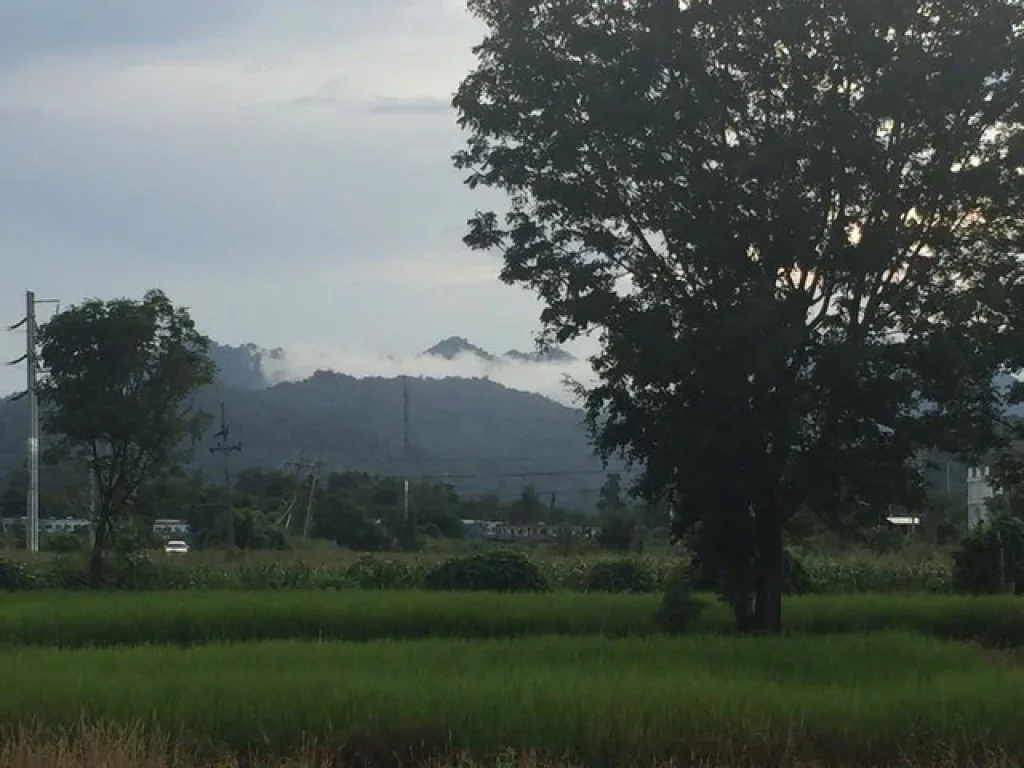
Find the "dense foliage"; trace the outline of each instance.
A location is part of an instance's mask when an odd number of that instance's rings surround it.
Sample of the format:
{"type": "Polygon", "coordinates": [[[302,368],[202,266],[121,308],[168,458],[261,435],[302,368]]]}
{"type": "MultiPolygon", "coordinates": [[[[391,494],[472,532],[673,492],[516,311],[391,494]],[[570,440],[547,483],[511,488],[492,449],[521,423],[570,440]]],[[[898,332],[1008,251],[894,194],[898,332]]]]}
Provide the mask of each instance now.
{"type": "Polygon", "coordinates": [[[561,342],[593,332],[602,344],[593,361],[600,383],[586,391],[589,420],[605,457],[623,453],[644,470],[640,488],[650,499],[675,494],[679,530],[698,536],[740,623],[780,631],[784,525],[800,507],[873,502],[913,504],[922,500],[921,448],[974,456],[995,444],[1003,401],[993,382],[1000,370],[1021,368],[1020,319],[1024,240],[1024,7],[1016,0],[920,0],[898,3],[720,0],[615,2],[470,0],[470,9],[486,28],[472,70],[453,100],[468,141],[455,160],[470,184],[508,193],[509,213],[480,212],[470,223],[467,245],[503,253],[503,280],[531,288],[541,297],[547,338],[561,342]]]}
{"type": "Polygon", "coordinates": [[[115,546],[119,527],[144,485],[179,465],[186,456],[186,441],[198,442],[207,423],[207,415],[194,407],[193,397],[199,389],[213,381],[214,367],[208,355],[209,340],[198,332],[187,310],[174,306],[161,291],[149,291],[142,300],[91,300],[61,311],[38,330],[39,354],[45,373],[38,386],[43,422],[54,453],[85,464],[95,481],[95,508],[93,512],[93,548],[90,579],[96,587],[101,583],[104,551],[115,546]]]}

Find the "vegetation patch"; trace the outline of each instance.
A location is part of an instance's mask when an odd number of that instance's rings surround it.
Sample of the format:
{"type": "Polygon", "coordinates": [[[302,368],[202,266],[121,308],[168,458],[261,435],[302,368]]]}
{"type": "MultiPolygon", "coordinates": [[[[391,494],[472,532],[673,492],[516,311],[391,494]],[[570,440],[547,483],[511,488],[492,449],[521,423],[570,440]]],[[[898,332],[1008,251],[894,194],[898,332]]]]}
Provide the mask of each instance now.
{"type": "Polygon", "coordinates": [[[0,700],[0,727],[15,728],[31,717],[40,728],[70,728],[82,723],[146,724],[197,746],[216,744],[238,751],[291,754],[311,743],[335,745],[354,759],[386,740],[393,755],[415,754],[428,734],[434,748],[487,755],[505,748],[556,756],[634,761],[696,756],[723,761],[742,755],[773,765],[812,760],[873,762],[883,755],[922,760],[957,755],[965,759],[990,751],[1021,752],[1024,741],[1017,714],[1024,705],[1024,672],[993,667],[979,650],[894,633],[871,636],[758,640],[712,637],[632,639],[542,637],[512,641],[429,640],[416,643],[339,644],[283,642],[187,649],[143,648],[69,651],[17,650],[5,652],[4,696],[0,700]]]}

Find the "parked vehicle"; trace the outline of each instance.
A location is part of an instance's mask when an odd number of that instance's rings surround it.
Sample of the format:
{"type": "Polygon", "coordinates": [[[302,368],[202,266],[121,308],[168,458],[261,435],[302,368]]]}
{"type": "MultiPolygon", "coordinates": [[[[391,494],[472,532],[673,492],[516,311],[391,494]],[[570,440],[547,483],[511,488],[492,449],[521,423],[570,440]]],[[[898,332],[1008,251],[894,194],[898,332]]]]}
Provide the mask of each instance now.
{"type": "Polygon", "coordinates": [[[187,554],[189,551],[189,546],[185,541],[177,540],[167,541],[164,550],[166,554],[187,554]]]}

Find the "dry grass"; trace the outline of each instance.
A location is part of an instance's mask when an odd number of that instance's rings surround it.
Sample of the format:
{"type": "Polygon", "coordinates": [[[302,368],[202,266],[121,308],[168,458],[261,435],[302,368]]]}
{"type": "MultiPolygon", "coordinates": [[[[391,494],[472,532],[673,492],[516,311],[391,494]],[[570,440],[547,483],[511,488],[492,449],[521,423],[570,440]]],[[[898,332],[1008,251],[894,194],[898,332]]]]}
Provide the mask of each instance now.
{"type": "MultiPolygon", "coordinates": [[[[339,756],[311,747],[289,757],[264,757],[223,753],[212,750],[200,753],[183,749],[168,738],[138,729],[106,726],[76,729],[72,734],[49,735],[28,728],[0,737],[0,768],[343,768],[353,765],[421,766],[425,768],[592,768],[598,763],[582,764],[543,759],[533,754],[517,754],[509,750],[482,760],[466,755],[402,760],[400,755],[392,755],[371,763],[346,761],[339,756]]],[[[994,755],[984,760],[967,761],[954,757],[944,761],[928,761],[927,768],[1023,768],[1024,759],[994,755]]],[[[636,764],[636,768],[736,768],[759,768],[760,763],[752,758],[731,760],[726,763],[698,761],[682,758],[668,762],[636,764]]],[[[924,764],[894,759],[877,764],[893,768],[925,768],[924,764]]],[[[789,763],[786,768],[825,768],[821,763],[789,763]]],[[[852,768],[853,764],[832,764],[829,768],[852,768]]]]}

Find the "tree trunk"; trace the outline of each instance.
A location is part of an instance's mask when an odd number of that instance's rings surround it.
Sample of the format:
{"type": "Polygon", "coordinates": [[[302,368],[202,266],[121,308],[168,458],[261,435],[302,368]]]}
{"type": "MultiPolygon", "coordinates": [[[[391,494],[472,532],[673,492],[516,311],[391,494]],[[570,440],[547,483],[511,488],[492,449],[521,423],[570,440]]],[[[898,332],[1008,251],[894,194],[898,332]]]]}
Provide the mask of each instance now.
{"type": "Polygon", "coordinates": [[[782,534],[782,523],[783,517],[780,510],[773,506],[758,508],[755,521],[757,553],[755,623],[758,631],[765,634],[778,635],[782,630],[782,597],[784,582],[784,554],[782,534]]]}
{"type": "Polygon", "coordinates": [[[103,585],[103,556],[107,539],[107,527],[105,519],[101,518],[94,522],[94,537],[93,546],[89,562],[89,585],[91,589],[100,589],[103,585]]]}

